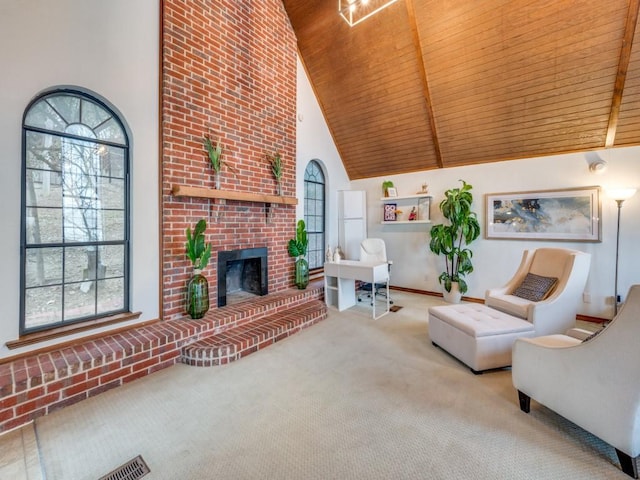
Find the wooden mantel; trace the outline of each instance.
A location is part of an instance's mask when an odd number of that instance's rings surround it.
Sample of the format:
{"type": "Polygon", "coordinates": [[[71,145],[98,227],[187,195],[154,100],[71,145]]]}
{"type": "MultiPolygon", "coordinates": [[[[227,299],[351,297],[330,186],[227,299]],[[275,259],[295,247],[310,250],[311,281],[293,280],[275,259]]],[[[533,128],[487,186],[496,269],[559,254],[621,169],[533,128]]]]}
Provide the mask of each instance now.
{"type": "Polygon", "coordinates": [[[232,200],[273,204],[297,205],[299,200],[295,197],[288,197],[276,195],[258,194],[236,191],[231,191],[181,185],[172,185],[172,195],[177,196],[216,199],[232,200]]]}

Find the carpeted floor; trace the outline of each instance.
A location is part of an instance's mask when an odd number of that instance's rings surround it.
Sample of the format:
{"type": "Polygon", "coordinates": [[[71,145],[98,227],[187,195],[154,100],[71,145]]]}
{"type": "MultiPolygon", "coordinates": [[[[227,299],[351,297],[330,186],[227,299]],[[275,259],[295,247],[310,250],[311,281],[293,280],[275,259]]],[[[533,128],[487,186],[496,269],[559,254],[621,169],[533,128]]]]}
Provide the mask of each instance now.
{"type": "Polygon", "coordinates": [[[359,306],[344,313],[331,312],[328,319],[284,341],[224,367],[200,368],[178,365],[37,420],[35,427],[46,480],[94,480],[141,453],[152,472],[143,479],[506,479],[582,479],[627,479],[617,466],[614,449],[533,401],[530,415],[520,412],[509,369],[475,376],[466,367],[429,343],[426,306],[441,302],[433,298],[394,292],[394,301],[405,307],[374,322],[366,306],[359,306]]]}

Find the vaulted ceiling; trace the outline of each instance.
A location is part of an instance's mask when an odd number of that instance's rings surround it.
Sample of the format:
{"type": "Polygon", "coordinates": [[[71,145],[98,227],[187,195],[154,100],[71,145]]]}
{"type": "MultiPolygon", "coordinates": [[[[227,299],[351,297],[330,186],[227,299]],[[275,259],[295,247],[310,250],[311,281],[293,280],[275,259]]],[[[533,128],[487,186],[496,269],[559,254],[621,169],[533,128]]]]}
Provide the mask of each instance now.
{"type": "Polygon", "coordinates": [[[400,0],[356,26],[350,28],[338,14],[338,0],[282,0],[298,40],[300,54],[350,179],[357,179],[424,170],[640,144],[640,30],[637,26],[639,0],[400,0]]]}

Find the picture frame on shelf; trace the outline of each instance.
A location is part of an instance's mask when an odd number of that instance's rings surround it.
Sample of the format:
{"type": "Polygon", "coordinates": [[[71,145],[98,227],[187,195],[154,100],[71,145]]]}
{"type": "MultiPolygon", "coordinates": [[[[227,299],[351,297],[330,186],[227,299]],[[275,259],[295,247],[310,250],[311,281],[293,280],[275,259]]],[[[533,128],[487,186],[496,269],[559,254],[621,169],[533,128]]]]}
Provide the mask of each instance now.
{"type": "Polygon", "coordinates": [[[395,203],[386,203],[385,205],[384,203],[383,217],[383,221],[396,221],[397,217],[396,212],[397,208],[397,204],[395,203]]]}
{"type": "Polygon", "coordinates": [[[387,196],[390,197],[396,197],[398,196],[397,189],[394,187],[388,187],[387,190],[387,196]]]}

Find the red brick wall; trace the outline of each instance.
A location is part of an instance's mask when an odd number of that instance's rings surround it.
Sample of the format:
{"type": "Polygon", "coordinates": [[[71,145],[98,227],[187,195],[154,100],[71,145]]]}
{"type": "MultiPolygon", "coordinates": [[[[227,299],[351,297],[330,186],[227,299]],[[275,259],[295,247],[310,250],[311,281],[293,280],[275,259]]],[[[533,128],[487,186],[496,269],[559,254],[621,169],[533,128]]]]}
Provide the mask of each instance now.
{"type": "Polygon", "coordinates": [[[275,183],[264,153],[278,149],[282,152],[285,167],[283,195],[295,196],[296,40],[280,0],[164,0],[163,133],[163,295],[164,319],[174,319],[184,314],[186,284],[192,273],[192,266],[184,254],[185,228],[203,218],[207,220],[206,238],[212,245],[212,257],[204,273],[209,280],[211,308],[215,308],[217,295],[216,276],[217,251],[267,246],[269,250],[269,292],[275,292],[291,286],[293,277],[293,262],[286,252],[286,243],[295,233],[295,207],[279,205],[272,209],[269,221],[263,204],[233,201],[220,205],[219,201],[173,197],[170,188],[176,184],[213,188],[214,178],[201,140],[206,133],[223,142],[223,159],[233,167],[233,171],[224,170],[221,189],[264,194],[275,194],[275,183]]]}

